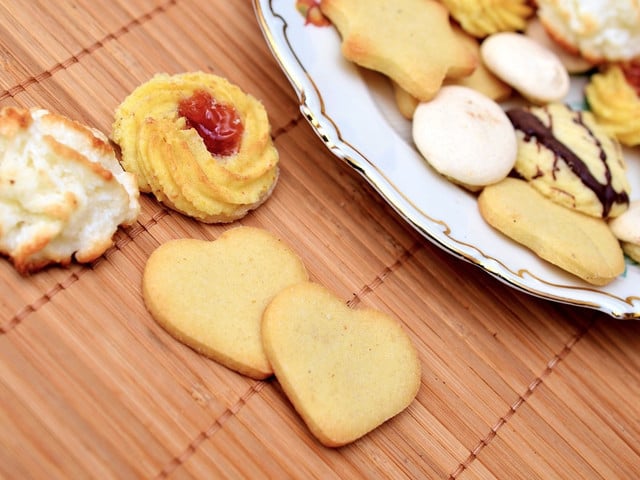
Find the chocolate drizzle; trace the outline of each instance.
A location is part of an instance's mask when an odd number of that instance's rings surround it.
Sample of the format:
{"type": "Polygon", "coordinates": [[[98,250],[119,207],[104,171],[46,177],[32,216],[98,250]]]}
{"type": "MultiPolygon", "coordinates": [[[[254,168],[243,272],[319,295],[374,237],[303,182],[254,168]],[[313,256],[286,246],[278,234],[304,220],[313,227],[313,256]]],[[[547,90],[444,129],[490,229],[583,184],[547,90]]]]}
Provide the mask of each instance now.
{"type": "Polygon", "coordinates": [[[602,184],[593,176],[587,164],[568,147],[554,136],[550,128],[546,127],[539,118],[527,110],[519,108],[506,111],[507,115],[516,129],[524,133],[524,141],[528,142],[534,138],[538,145],[549,149],[554,155],[556,160],[561,159],[582,182],[588,188],[594,192],[603,207],[602,217],[606,218],[614,204],[622,204],[630,202],[627,192],[616,192],[612,186],[610,169],[607,163],[607,156],[600,141],[584,123],[581,112],[575,112],[574,122],[581,126],[594,141],[600,152],[599,157],[605,168],[606,183],[602,184]]]}

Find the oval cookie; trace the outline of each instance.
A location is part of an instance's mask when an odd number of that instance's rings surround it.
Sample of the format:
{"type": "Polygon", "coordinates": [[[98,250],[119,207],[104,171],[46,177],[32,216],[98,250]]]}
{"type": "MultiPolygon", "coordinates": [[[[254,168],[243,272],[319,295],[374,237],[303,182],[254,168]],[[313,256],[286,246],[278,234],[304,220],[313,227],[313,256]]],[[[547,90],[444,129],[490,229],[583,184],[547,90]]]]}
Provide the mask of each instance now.
{"type": "Polygon", "coordinates": [[[624,271],[625,266],[623,253],[617,240],[604,220],[586,215],[562,206],[545,197],[525,181],[507,177],[502,182],[486,187],[479,196],[478,201],[481,215],[489,224],[512,239],[525,246],[542,258],[594,285],[604,285],[609,283],[624,271]]]}

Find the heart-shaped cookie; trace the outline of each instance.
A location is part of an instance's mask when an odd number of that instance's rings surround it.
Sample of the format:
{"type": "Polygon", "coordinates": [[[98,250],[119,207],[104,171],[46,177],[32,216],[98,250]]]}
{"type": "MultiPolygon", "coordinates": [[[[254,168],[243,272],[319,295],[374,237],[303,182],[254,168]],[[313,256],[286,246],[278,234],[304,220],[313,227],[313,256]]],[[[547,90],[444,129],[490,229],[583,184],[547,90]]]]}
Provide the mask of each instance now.
{"type": "Polygon", "coordinates": [[[274,297],[263,314],[262,333],[264,348],[275,374],[285,393],[311,431],[322,444],[332,447],[344,445],[361,437],[406,408],[415,397],[420,386],[421,368],[415,348],[399,323],[386,314],[370,309],[351,309],[341,300],[323,286],[312,282],[302,282],[285,289],[274,297]]]}
{"type": "Polygon", "coordinates": [[[286,287],[308,279],[307,271],[301,259],[286,245],[267,231],[251,227],[239,227],[225,231],[215,242],[192,239],[179,239],[166,242],[153,252],[146,263],[142,283],[144,300],[147,308],[156,321],[177,339],[199,352],[240,373],[256,379],[266,378],[273,373],[262,346],[260,328],[263,311],[274,295],[286,287]]]}

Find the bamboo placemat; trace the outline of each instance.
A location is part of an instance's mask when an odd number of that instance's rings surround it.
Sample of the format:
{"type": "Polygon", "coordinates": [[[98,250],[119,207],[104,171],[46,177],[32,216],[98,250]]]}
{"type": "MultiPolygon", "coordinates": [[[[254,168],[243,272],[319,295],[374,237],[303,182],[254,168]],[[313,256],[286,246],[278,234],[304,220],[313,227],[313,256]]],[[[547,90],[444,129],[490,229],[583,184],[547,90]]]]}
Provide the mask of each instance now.
{"type": "Polygon", "coordinates": [[[354,171],[331,156],[301,116],[292,90],[271,56],[248,1],[8,1],[0,1],[0,105],[42,106],[110,132],[114,109],[131,90],[157,72],[210,71],[226,77],[263,101],[270,117],[283,173],[268,203],[234,225],[206,226],[166,210],[146,195],[137,224],[116,234],[116,245],[92,265],[49,269],[24,279],[5,261],[0,261],[0,474],[5,478],[429,478],[452,479],[493,478],[640,478],[640,322],[614,320],[597,312],[544,301],[510,289],[474,267],[448,255],[413,231],[354,171]],[[313,279],[329,287],[349,305],[375,307],[398,318],[417,346],[424,371],[418,397],[407,410],[353,444],[340,449],[326,449],[316,442],[286,399],[276,380],[254,381],[226,369],[183,346],[158,327],[145,310],[140,291],[141,273],[149,253],[168,239],[184,237],[211,239],[238,224],[261,226],[286,240],[304,260],[313,279]]]}

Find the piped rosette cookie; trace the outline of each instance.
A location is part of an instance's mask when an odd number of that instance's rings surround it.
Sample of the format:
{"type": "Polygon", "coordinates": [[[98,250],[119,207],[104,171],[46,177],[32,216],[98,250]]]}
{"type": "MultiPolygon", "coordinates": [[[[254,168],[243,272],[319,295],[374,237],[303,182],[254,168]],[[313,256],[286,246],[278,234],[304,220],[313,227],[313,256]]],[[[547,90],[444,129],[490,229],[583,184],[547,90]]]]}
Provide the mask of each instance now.
{"type": "Polygon", "coordinates": [[[620,145],[597,123],[590,112],[574,110],[565,104],[553,103],[544,106],[516,108],[509,110],[507,114],[515,128],[518,140],[518,153],[514,170],[542,194],[559,204],[591,216],[602,218],[613,218],[628,210],[630,187],[626,174],[626,165],[620,145]]]}
{"type": "Polygon", "coordinates": [[[527,21],[535,11],[527,0],[442,0],[453,18],[458,21],[464,30],[475,37],[482,38],[498,32],[509,31],[522,31],[526,27],[527,21]]]}
{"type": "Polygon", "coordinates": [[[593,75],[585,88],[585,95],[591,110],[600,124],[623,145],[630,146],[640,145],[640,97],[634,88],[628,81],[621,66],[617,65],[612,65],[601,72],[593,75]]]}
{"type": "Polygon", "coordinates": [[[204,72],[195,72],[174,75],[158,74],[134,90],[116,110],[112,138],[120,146],[124,168],[137,176],[141,191],[151,193],[167,207],[206,223],[225,223],[239,219],[266,201],[275,186],[279,172],[278,162],[279,157],[271,138],[268,116],[261,102],[224,78],[204,72]]]}

